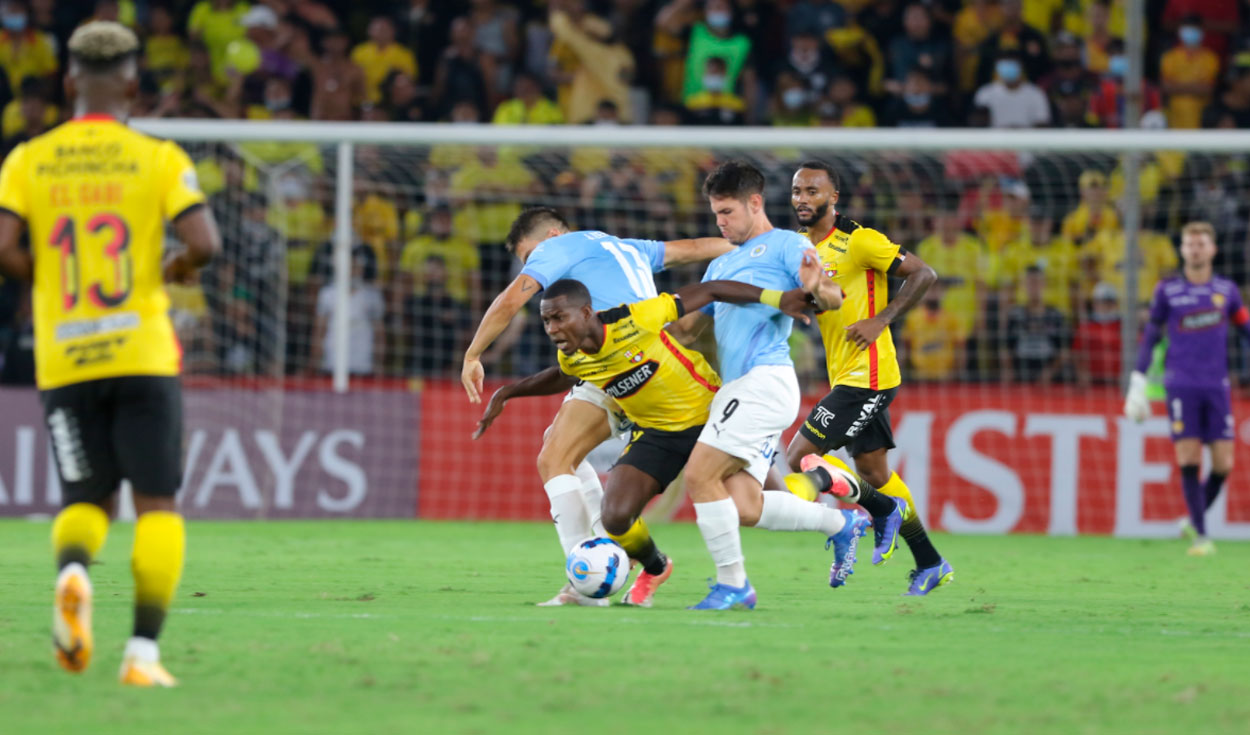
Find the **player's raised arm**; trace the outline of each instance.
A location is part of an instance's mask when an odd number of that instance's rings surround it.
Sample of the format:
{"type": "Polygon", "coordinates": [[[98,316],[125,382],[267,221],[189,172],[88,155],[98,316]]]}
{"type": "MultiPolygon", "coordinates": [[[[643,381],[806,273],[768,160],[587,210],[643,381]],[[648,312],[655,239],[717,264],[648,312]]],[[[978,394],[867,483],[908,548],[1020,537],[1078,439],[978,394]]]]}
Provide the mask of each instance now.
{"type": "Polygon", "coordinates": [[[684,239],[665,242],[663,264],[665,268],[711,260],[734,249],[734,246],[725,238],[704,238],[684,239]]]}
{"type": "Polygon", "coordinates": [[[465,354],[462,370],[462,383],[471,402],[480,403],[483,389],[484,370],[481,364],[481,356],[504,330],[512,319],[541,287],[537,280],[522,273],[502,292],[496,297],[485,313],[465,354]]]}
{"type": "Polygon", "coordinates": [[[566,392],[577,382],[575,378],[562,372],[558,366],[552,366],[540,372],[500,388],[492,395],[472,437],[474,439],[479,438],[502,412],[506,402],[513,398],[550,395],[566,392]]]}
{"type": "Polygon", "coordinates": [[[888,268],[887,273],[896,277],[904,278],[905,282],[893,299],[876,316],[856,322],[847,328],[847,337],[862,349],[866,349],[873,344],[883,331],[887,327],[921,300],[928,289],[937,279],[936,271],[924,262],[920,257],[910,252],[905,253],[900,250],[892,265],[888,268]]]}
{"type": "Polygon", "coordinates": [[[714,280],[683,287],[674,294],[681,300],[685,313],[692,313],[715,301],[734,304],[765,303],[804,323],[811,323],[805,312],[810,308],[806,293],[801,289],[793,289],[784,292],[760,287],[740,282],[727,280],[714,280]]]}

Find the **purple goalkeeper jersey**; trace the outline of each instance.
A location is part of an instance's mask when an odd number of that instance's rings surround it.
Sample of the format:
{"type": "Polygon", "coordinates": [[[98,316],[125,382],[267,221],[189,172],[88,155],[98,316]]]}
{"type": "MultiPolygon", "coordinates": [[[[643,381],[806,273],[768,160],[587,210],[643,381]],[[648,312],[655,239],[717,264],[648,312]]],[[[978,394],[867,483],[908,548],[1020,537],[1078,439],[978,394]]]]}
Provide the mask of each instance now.
{"type": "Polygon", "coordinates": [[[1244,330],[1250,317],[1234,282],[1218,276],[1203,284],[1190,283],[1183,275],[1161,281],[1156,288],[1151,305],[1150,320],[1138,362],[1138,369],[1144,372],[1150,361],[1150,352],[1165,326],[1168,342],[1165,362],[1164,387],[1211,387],[1228,385],[1228,328],[1230,322],[1244,330]]]}

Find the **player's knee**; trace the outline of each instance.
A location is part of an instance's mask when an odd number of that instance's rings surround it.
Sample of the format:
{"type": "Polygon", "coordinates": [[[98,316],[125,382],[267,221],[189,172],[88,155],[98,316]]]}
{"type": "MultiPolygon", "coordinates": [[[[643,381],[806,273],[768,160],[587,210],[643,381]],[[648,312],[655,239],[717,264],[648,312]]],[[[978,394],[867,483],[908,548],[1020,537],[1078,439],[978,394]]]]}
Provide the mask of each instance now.
{"type": "Polygon", "coordinates": [[[544,444],[538,455],[536,463],[538,471],[544,482],[555,476],[572,473],[572,467],[565,453],[548,444],[544,444]]]}
{"type": "Polygon", "coordinates": [[[876,467],[861,469],[857,467],[857,473],[861,479],[870,485],[874,488],[881,488],[890,480],[890,472],[886,469],[876,467]]]}
{"type": "Polygon", "coordinates": [[[630,529],[636,519],[633,509],[629,503],[617,498],[611,498],[605,497],[602,506],[602,522],[605,530],[613,536],[618,537],[624,536],[630,529]]]}

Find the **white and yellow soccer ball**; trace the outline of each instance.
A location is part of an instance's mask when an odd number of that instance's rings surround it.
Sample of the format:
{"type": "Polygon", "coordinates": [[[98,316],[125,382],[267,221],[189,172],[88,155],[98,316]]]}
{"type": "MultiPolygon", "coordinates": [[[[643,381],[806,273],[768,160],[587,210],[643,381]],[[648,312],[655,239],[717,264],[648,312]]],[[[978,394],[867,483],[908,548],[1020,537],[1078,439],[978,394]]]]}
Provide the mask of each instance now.
{"type": "Polygon", "coordinates": [[[566,563],[566,573],[569,581],[578,592],[588,597],[599,599],[608,597],[619,591],[625,584],[630,568],[628,555],[617,543],[608,538],[596,537],[577,544],[570,553],[566,563]]]}

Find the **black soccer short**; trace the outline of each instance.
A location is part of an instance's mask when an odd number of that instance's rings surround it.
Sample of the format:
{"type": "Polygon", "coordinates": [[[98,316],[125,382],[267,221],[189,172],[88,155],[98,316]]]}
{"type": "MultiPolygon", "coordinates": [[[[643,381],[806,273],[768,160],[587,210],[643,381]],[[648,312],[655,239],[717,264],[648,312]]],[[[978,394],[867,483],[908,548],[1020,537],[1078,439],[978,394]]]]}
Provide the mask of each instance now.
{"type": "Polygon", "coordinates": [[[682,472],[704,427],[700,425],[680,431],[666,431],[637,427],[631,432],[631,440],[622,453],[615,464],[635,467],[655,479],[659,484],[661,493],[682,472]]]}
{"type": "Polygon", "coordinates": [[[102,503],[117,491],[122,480],[129,480],[135,493],[148,496],[171,497],[176,494],[182,480],[182,403],[179,377],[160,376],[125,376],[88,381],[42,391],[41,397],[66,505],[78,502],[102,503]]]}
{"type": "Polygon", "coordinates": [[[897,393],[898,387],[882,391],[848,386],[837,386],[814,407],[800,429],[800,433],[823,453],[846,447],[852,457],[883,448],[890,449],[895,447],[888,408],[897,393]]]}

